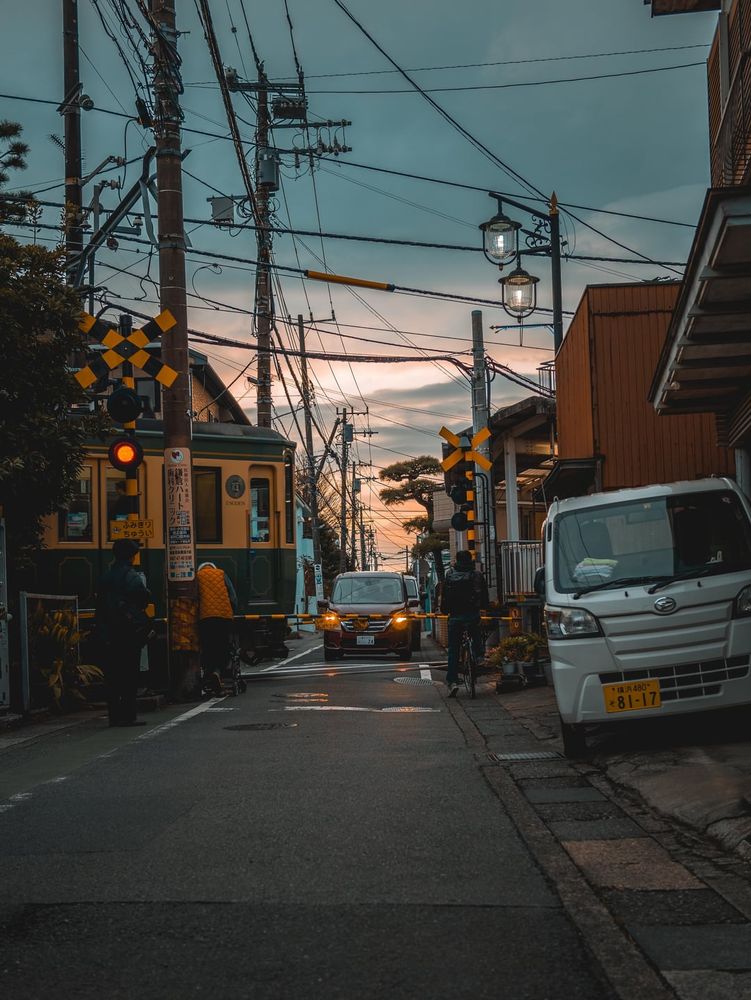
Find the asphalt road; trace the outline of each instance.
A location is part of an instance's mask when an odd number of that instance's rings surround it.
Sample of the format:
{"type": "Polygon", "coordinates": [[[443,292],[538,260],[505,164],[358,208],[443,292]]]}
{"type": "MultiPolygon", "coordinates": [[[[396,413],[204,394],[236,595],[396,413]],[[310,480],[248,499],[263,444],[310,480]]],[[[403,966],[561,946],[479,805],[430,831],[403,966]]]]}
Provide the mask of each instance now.
{"type": "Polygon", "coordinates": [[[531,998],[606,998],[615,995],[495,792],[490,788],[433,678],[444,677],[427,666],[371,658],[325,666],[317,648],[252,677],[244,695],[161,711],[139,729],[109,729],[101,718],[0,754],[0,982],[4,998],[180,998],[191,996],[274,998],[531,998]]]}

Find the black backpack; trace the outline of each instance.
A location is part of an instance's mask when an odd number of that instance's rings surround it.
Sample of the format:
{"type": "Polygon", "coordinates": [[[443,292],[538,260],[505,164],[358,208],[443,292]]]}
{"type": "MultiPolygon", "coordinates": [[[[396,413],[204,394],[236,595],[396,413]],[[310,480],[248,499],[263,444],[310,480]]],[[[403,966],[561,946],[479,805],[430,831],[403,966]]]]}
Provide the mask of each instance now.
{"type": "Polygon", "coordinates": [[[481,578],[475,570],[464,571],[455,569],[451,569],[447,574],[444,582],[443,597],[443,606],[450,615],[472,615],[480,612],[482,603],[482,595],[481,578]]]}

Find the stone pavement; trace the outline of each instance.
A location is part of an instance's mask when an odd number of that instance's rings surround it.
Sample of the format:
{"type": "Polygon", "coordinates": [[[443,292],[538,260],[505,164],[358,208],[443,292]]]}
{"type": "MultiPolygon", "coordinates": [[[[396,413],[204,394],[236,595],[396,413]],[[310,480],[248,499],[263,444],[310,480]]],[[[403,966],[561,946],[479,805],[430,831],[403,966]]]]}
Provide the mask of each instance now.
{"type": "MultiPolygon", "coordinates": [[[[629,720],[591,731],[592,764],[615,785],[637,795],[651,808],[675,821],[711,838],[751,861],[751,708],[647,721],[629,720]]],[[[503,694],[497,698],[505,710],[546,745],[561,750],[558,716],[552,687],[537,687],[503,694]]]]}
{"type": "MultiPolygon", "coordinates": [[[[693,800],[695,808],[678,816],[682,796],[691,787],[691,769],[706,775],[704,761],[694,745],[654,752],[644,731],[617,734],[632,745],[627,754],[622,741],[612,757],[613,743],[597,743],[592,760],[577,763],[563,758],[552,689],[538,688],[496,696],[493,682],[484,682],[476,699],[445,700],[486,776],[540,864],[554,883],[571,915],[621,996],[677,995],[682,1000],[751,1000],[751,866],[737,854],[732,854],[690,829],[689,823],[704,824],[711,834],[716,823],[713,795],[709,778],[693,800]],[[623,778],[627,756],[634,774],[657,775],[672,795],[660,801],[656,784],[623,778]],[[645,957],[663,986],[632,983],[645,957]],[[643,787],[658,800],[651,802],[640,793],[643,787]],[[683,763],[675,768],[676,753],[683,763]]],[[[723,745],[713,766],[732,771],[727,759],[741,760],[743,745],[723,745]]],[[[694,727],[694,736],[708,735],[694,727]]],[[[747,745],[745,761],[751,761],[747,745]]]]}

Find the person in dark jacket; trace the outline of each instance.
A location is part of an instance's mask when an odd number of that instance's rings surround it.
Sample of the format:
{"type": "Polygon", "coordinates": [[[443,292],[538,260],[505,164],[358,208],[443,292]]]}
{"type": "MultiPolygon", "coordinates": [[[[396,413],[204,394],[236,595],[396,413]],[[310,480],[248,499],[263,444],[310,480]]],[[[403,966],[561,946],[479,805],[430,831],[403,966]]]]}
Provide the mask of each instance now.
{"type": "Polygon", "coordinates": [[[138,543],[129,539],[119,539],[114,542],[112,550],[114,561],[100,581],[96,607],[96,628],[101,644],[101,665],[104,672],[110,725],[136,725],[137,693],[140,665],[140,652],[149,635],[151,621],[145,610],[151,599],[143,575],[134,568],[133,561],[139,549],[138,543]]]}
{"type": "Polygon", "coordinates": [[[455,697],[458,691],[458,659],[460,642],[465,629],[470,633],[477,662],[481,663],[484,652],[480,619],[482,610],[488,608],[488,592],[484,577],[475,567],[472,555],[468,550],[460,550],[456,556],[455,565],[446,573],[441,598],[441,613],[449,615],[448,630],[448,661],[446,681],[450,697],[455,697]]]}

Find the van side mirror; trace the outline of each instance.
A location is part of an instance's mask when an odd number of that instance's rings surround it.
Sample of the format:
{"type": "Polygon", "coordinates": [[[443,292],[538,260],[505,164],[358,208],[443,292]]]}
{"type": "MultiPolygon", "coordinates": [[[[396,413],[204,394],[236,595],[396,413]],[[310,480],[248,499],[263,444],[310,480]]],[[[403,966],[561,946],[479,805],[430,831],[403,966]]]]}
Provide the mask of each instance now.
{"type": "Polygon", "coordinates": [[[328,611],[330,606],[328,600],[319,600],[317,603],[317,609],[319,614],[328,611]]]}
{"type": "Polygon", "coordinates": [[[534,592],[541,600],[545,601],[545,567],[543,566],[537,569],[535,573],[533,585],[534,592]]]}

